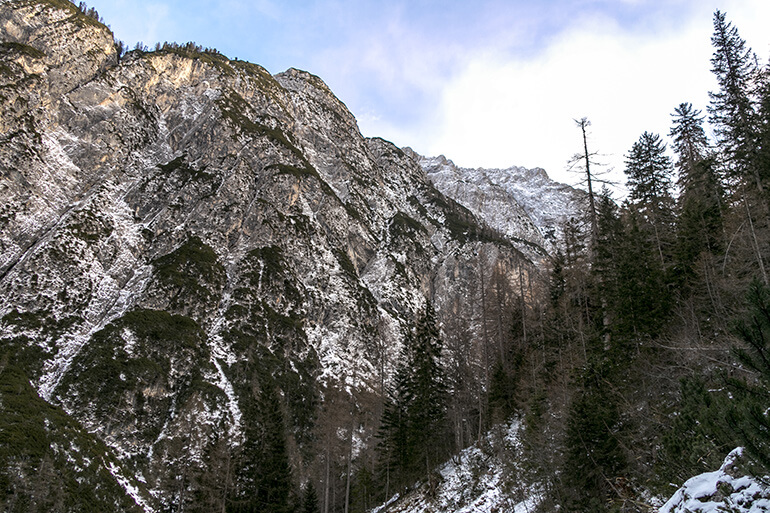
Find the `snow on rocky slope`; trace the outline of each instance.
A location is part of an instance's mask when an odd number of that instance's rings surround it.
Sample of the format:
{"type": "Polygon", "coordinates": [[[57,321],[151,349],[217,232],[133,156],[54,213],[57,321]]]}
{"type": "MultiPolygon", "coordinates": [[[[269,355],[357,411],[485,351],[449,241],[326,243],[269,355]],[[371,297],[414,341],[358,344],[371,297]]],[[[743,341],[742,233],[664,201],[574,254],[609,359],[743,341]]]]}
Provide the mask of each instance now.
{"type": "Polygon", "coordinates": [[[480,442],[466,449],[438,469],[434,486],[424,483],[417,485],[414,490],[401,496],[397,494],[387,503],[375,509],[370,513],[421,513],[442,512],[465,513],[532,513],[541,501],[541,491],[537,483],[529,482],[520,464],[522,447],[519,437],[522,425],[518,419],[505,424],[497,426],[480,442]]]}
{"type": "Polygon", "coordinates": [[[519,241],[519,248],[536,256],[541,248],[551,254],[562,237],[562,226],[568,219],[579,216],[587,196],[584,192],[551,180],[542,168],[529,169],[515,166],[506,169],[460,168],[444,156],[424,157],[412,152],[434,185],[442,192],[466,207],[494,228],[513,240],[519,241]]]}
{"type": "Polygon", "coordinates": [[[747,475],[741,468],[743,449],[738,447],[728,455],[719,469],[715,471],[701,474],[690,479],[678,490],[660,510],[660,513],[717,513],[721,512],[740,513],[756,513],[770,511],[770,476],[761,479],[747,475]]]}
{"type": "MultiPolygon", "coordinates": [[[[385,504],[373,509],[371,513],[421,513],[442,512],[465,513],[527,513],[535,511],[542,500],[542,491],[536,482],[529,480],[519,464],[521,460],[519,436],[521,424],[516,420],[504,426],[496,426],[483,441],[463,451],[438,469],[434,487],[422,482],[403,495],[396,494],[385,504]]],[[[656,510],[660,513],[757,513],[770,511],[770,475],[763,478],[749,475],[744,469],[746,461],[743,457],[743,448],[737,448],[728,455],[718,470],[701,474],[686,481],[663,506],[656,510]]],[[[653,505],[659,506],[663,501],[658,498],[650,498],[646,511],[652,511],[653,505]]]]}
{"type": "MultiPolygon", "coordinates": [[[[480,270],[502,268],[513,283],[536,267],[507,240],[489,235],[473,212],[439,192],[413,157],[384,140],[363,138],[352,115],[320,78],[294,68],[273,76],[261,67],[188,46],[118,55],[110,30],[65,0],[4,0],[0,4],[0,341],[9,363],[0,379],[30,381],[38,394],[79,427],[95,453],[93,473],[75,475],[85,488],[110,474],[146,511],[180,508],[214,511],[246,495],[260,436],[260,389],[273,380],[283,399],[293,461],[302,474],[318,466],[323,447],[314,434],[322,426],[329,434],[352,424],[324,407],[332,395],[369,415],[399,353],[403,329],[430,298],[440,319],[470,318],[480,270]]],[[[0,469],[22,496],[35,465],[10,474],[11,463],[0,469]]],[[[367,420],[356,434],[356,444],[371,444],[376,422],[367,420]]],[[[65,463],[74,452],[64,442],[57,472],[74,473],[65,463]]],[[[48,491],[88,503],[55,485],[48,491]]],[[[42,504],[41,495],[26,499],[42,504]]]]}

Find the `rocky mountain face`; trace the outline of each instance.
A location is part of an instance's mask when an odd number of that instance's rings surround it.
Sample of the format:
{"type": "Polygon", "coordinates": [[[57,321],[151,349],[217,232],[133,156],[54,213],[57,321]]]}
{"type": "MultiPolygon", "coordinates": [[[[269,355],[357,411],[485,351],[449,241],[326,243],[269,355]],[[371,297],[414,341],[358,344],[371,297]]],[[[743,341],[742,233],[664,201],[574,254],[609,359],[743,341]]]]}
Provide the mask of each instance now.
{"type": "Polygon", "coordinates": [[[412,153],[413,157],[419,162],[436,188],[467,208],[493,228],[506,236],[519,249],[535,260],[554,252],[559,241],[563,240],[563,227],[570,219],[579,217],[578,213],[587,200],[585,192],[551,180],[543,168],[529,169],[521,167],[513,167],[505,169],[459,168],[444,156],[434,157],[425,157],[412,153]]]}
{"type": "Polygon", "coordinates": [[[381,139],[363,139],[352,115],[319,78],[295,69],[273,76],[261,67],[188,46],[118,55],[111,31],[64,0],[11,0],[0,3],[0,396],[3,444],[0,450],[0,480],[7,510],[74,511],[218,511],[244,494],[255,477],[255,457],[267,416],[264,395],[275,387],[289,436],[288,451],[298,480],[329,463],[329,440],[350,440],[350,453],[372,446],[377,417],[370,407],[381,396],[397,357],[404,329],[429,299],[435,305],[440,323],[476,318],[479,275],[495,268],[514,286],[533,271],[532,257],[550,249],[552,216],[538,226],[511,199],[516,180],[480,174],[462,187],[450,162],[418,158],[381,139]],[[356,423],[339,420],[339,408],[355,414],[356,423]]]}

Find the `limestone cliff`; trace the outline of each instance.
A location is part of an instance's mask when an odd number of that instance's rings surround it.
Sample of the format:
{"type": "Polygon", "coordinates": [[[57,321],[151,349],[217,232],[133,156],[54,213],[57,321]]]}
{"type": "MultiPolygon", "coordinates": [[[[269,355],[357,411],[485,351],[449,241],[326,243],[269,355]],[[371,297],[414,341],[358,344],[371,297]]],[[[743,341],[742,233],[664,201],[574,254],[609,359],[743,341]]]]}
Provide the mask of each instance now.
{"type": "Polygon", "coordinates": [[[513,285],[532,270],[531,263],[505,237],[481,223],[474,214],[437,190],[413,157],[383,140],[362,138],[353,116],[318,77],[295,69],[273,76],[259,66],[186,46],[118,56],[111,31],[64,0],[10,0],[0,3],[0,208],[0,374],[3,384],[3,416],[23,419],[37,435],[22,429],[14,443],[22,449],[2,453],[7,504],[51,504],[51,510],[80,510],[86,503],[107,510],[217,510],[247,492],[261,417],[258,397],[267,380],[276,383],[281,395],[295,475],[306,476],[320,463],[319,429],[334,433],[350,428],[331,413],[331,398],[345,398],[360,419],[350,436],[359,448],[371,447],[376,418],[366,405],[376,403],[395,363],[404,327],[429,298],[436,305],[440,320],[475,319],[479,274],[497,268],[513,285]],[[42,413],[31,418],[12,397],[23,391],[42,413]],[[27,485],[43,468],[60,477],[35,488],[27,485]]]}

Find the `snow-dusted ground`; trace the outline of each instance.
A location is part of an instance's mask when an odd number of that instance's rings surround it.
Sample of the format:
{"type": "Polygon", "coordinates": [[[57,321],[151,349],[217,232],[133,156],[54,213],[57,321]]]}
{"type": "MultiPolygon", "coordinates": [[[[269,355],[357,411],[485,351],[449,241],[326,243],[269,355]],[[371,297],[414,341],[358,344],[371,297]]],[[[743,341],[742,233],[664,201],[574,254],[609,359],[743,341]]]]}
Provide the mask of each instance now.
{"type": "Polygon", "coordinates": [[[140,491],[123,473],[122,469],[113,462],[109,462],[106,467],[109,472],[124,489],[126,492],[135,502],[139,506],[147,513],[152,513],[155,511],[147,502],[142,495],[140,491]]]}
{"type": "MultiPolygon", "coordinates": [[[[519,466],[521,447],[519,436],[521,424],[518,420],[493,429],[482,443],[470,447],[438,469],[439,483],[432,492],[427,484],[419,484],[411,491],[403,495],[396,494],[386,503],[374,509],[369,513],[426,513],[441,512],[464,513],[521,513],[534,512],[542,500],[543,493],[538,483],[529,482],[519,466]]],[[[759,478],[746,475],[742,468],[743,460],[743,448],[737,448],[728,455],[719,470],[692,477],[659,509],[659,513],[749,513],[770,512],[770,476],[759,478]]]]}
{"type": "Polygon", "coordinates": [[[728,455],[719,470],[698,475],[688,480],[684,484],[660,510],[660,513],[718,513],[722,512],[739,513],[754,513],[770,511],[770,475],[761,480],[744,474],[739,467],[742,454],[742,448],[737,448],[728,455]]]}
{"type": "Polygon", "coordinates": [[[493,429],[482,443],[466,449],[439,469],[441,480],[432,494],[425,483],[403,497],[396,495],[385,504],[374,509],[371,513],[418,513],[441,512],[470,513],[490,513],[494,512],[521,513],[533,512],[541,500],[541,493],[537,483],[527,483],[517,463],[521,448],[519,434],[522,426],[520,421],[514,420],[510,424],[493,429]]]}

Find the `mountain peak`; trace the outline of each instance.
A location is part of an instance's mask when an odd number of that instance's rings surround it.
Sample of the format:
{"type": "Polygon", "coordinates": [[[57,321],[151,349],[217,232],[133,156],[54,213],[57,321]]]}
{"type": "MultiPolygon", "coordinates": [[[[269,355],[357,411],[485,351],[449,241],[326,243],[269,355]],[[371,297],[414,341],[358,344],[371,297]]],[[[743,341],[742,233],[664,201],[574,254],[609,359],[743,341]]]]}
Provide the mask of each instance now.
{"type": "Polygon", "coordinates": [[[444,156],[425,157],[412,152],[414,157],[425,170],[432,183],[445,194],[469,209],[490,226],[518,243],[518,248],[535,259],[541,258],[544,254],[553,252],[562,235],[562,227],[568,219],[577,215],[584,199],[584,193],[569,186],[551,180],[542,168],[531,169],[515,166],[504,169],[460,168],[444,156]]]}

